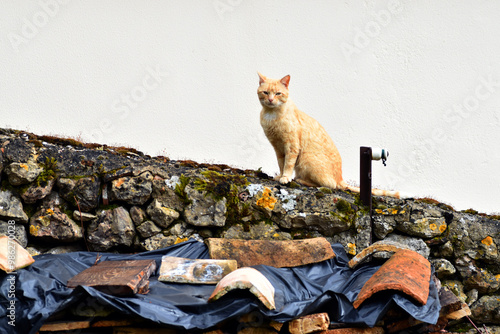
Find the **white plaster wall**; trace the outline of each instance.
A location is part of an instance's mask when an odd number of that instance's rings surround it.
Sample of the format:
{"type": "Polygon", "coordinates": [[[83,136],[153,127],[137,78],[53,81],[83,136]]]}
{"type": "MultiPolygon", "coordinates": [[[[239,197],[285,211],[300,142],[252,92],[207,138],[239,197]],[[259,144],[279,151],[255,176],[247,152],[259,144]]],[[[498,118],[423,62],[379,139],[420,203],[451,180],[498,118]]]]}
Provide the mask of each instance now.
{"type": "Polygon", "coordinates": [[[379,162],[374,162],[373,183],[381,188],[402,190],[419,196],[431,196],[461,209],[472,208],[491,213],[500,211],[500,36],[500,1],[414,1],[398,0],[362,1],[235,0],[145,1],[140,0],[92,1],[47,0],[33,1],[1,0],[0,8],[0,126],[27,130],[35,133],[79,137],[86,141],[131,146],[151,155],[166,155],[172,158],[225,163],[244,168],[260,168],[271,174],[278,172],[274,154],[259,125],[260,106],[256,96],[257,70],[273,78],[291,74],[290,88],[293,99],[300,108],[321,122],[337,144],[344,161],[344,179],[355,183],[359,180],[359,146],[385,146],[391,154],[386,168],[379,162]]]}

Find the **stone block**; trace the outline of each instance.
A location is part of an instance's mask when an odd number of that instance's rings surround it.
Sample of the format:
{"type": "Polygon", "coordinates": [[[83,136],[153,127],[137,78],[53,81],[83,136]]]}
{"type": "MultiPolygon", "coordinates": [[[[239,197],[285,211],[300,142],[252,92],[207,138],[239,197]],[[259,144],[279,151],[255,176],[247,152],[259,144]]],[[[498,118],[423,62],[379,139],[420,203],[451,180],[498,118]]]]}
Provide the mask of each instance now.
{"type": "Polygon", "coordinates": [[[330,324],[330,320],[327,313],[316,313],[318,314],[313,314],[298,318],[293,320],[289,322],[288,327],[289,325],[289,332],[292,334],[306,334],[321,331],[327,330],[330,324]]]}
{"type": "Polygon", "coordinates": [[[168,256],[163,256],[158,279],[159,281],[177,283],[210,284],[217,284],[224,276],[237,269],[237,262],[233,260],[192,259],[188,259],[168,256]]]}

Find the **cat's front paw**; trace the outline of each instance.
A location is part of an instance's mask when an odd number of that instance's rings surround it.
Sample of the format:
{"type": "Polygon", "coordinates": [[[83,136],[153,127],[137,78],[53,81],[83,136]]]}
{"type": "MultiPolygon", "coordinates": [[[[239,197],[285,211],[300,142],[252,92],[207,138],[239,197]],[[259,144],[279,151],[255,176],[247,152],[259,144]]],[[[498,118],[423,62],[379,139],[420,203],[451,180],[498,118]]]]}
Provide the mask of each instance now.
{"type": "Polygon", "coordinates": [[[292,180],[292,178],[287,176],[282,176],[279,180],[280,183],[283,184],[287,184],[291,182],[292,180]]]}

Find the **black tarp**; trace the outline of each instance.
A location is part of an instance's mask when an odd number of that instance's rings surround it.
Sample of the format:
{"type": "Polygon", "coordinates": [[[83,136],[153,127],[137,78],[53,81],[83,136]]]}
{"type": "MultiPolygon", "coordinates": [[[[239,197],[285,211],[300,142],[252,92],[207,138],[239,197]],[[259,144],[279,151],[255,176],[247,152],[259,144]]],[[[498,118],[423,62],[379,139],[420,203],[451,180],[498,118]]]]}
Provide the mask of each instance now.
{"type": "Polygon", "coordinates": [[[148,294],[125,297],[112,296],[88,287],[67,288],[66,283],[70,278],[93,265],[96,260],[97,252],[79,252],[55,255],[41,255],[35,257],[36,262],[27,268],[18,270],[16,275],[0,273],[0,332],[5,333],[36,333],[50,315],[69,306],[85,308],[92,307],[92,300],[111,307],[122,313],[133,315],[162,324],[190,330],[210,328],[221,322],[255,311],[263,317],[282,322],[304,315],[320,312],[327,312],[333,322],[374,326],[390,307],[397,305],[419,321],[435,324],[438,318],[440,307],[436,286],[431,279],[429,300],[425,306],[417,305],[403,294],[391,291],[380,293],[366,301],[357,310],[351,305],[364,284],[380,267],[372,264],[363,265],[353,271],[347,265],[348,259],[342,246],[338,244],[331,245],[337,257],[318,263],[292,268],[276,268],[262,265],[254,267],[269,279],[275,289],[276,310],[268,310],[248,291],[232,291],[214,303],[206,303],[216,285],[178,284],[159,282],[157,278],[162,256],[165,255],[196,259],[209,259],[207,245],[193,240],[159,250],[135,254],[122,254],[100,253],[100,261],[115,260],[155,259],[158,269],[150,278],[150,290],[148,294]],[[12,300],[15,300],[15,327],[8,324],[12,322],[12,300]],[[15,276],[15,294],[9,287],[15,276]]]}

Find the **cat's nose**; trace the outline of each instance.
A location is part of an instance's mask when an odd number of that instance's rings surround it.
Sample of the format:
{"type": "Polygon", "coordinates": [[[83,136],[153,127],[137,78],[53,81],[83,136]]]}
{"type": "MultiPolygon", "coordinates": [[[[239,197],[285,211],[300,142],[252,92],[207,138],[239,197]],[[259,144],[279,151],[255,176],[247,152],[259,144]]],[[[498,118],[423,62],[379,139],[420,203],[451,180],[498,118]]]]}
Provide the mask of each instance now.
{"type": "Polygon", "coordinates": [[[269,98],[269,100],[268,98],[269,102],[273,102],[274,98],[269,98]]]}

